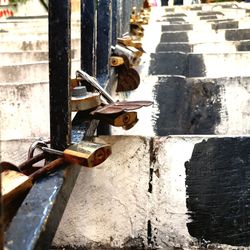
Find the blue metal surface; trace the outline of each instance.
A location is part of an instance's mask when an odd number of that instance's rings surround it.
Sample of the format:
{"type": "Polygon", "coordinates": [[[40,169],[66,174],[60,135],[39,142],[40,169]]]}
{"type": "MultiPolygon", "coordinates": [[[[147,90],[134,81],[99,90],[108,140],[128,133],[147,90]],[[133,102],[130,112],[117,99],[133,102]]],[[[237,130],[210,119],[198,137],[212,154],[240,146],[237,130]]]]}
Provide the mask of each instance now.
{"type": "Polygon", "coordinates": [[[117,30],[118,26],[117,23],[118,15],[117,17],[118,9],[118,4],[116,0],[113,0],[112,3],[112,39],[111,44],[114,46],[116,44],[117,36],[117,30]]]}
{"type": "Polygon", "coordinates": [[[96,43],[95,39],[96,25],[95,19],[96,5],[95,1],[91,0],[82,0],[81,3],[81,36],[82,34],[81,43],[81,69],[82,69],[86,72],[91,75],[95,75],[95,67],[94,54],[96,47],[95,45],[96,43]]]}
{"type": "Polygon", "coordinates": [[[96,70],[96,74],[97,78],[102,86],[103,87],[105,86],[109,73],[109,62],[111,47],[111,37],[112,31],[111,27],[112,5],[112,0],[99,0],[98,2],[97,15],[97,36],[96,63],[97,67],[96,70]]]}

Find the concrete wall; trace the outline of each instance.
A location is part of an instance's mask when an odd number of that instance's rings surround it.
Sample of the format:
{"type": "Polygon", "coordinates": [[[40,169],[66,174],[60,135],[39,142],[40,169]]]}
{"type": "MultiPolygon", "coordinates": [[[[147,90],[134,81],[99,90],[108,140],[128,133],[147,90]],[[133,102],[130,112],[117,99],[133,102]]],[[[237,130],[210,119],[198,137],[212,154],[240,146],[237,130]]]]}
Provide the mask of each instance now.
{"type": "Polygon", "coordinates": [[[249,138],[235,137],[187,136],[154,137],[156,138],[129,136],[97,137],[97,141],[112,144],[113,154],[103,164],[93,169],[83,168],[81,172],[74,190],[75,195],[71,197],[54,240],[53,246],[82,248],[131,247],[138,249],[152,248],[157,249],[172,247],[183,249],[196,249],[201,245],[217,249],[236,249],[229,245],[246,246],[250,243],[247,234],[249,225],[244,225],[244,219],[248,220],[248,215],[240,210],[246,208],[249,203],[246,193],[249,184],[244,185],[241,181],[237,184],[241,191],[234,193],[233,189],[227,190],[228,184],[238,180],[246,181],[249,177],[245,175],[241,176],[232,158],[241,162],[243,169],[249,161],[248,154],[244,150],[249,143],[249,138]],[[205,202],[209,199],[210,211],[206,212],[205,202]],[[227,164],[223,165],[223,154],[228,156],[227,164]],[[212,182],[224,177],[228,178],[223,182],[212,182]],[[238,213],[229,215],[232,209],[236,209],[238,213]],[[239,199],[243,203],[234,203],[235,199],[239,199]],[[220,173],[215,170],[216,166],[221,168],[220,173]],[[227,220],[226,213],[234,220],[227,220]],[[226,177],[223,171],[227,171],[226,177]],[[226,244],[228,245],[220,245],[216,243],[226,244]],[[226,199],[227,205],[223,204],[226,199]],[[206,213],[212,216],[207,217],[206,213]],[[235,175],[231,174],[235,171],[235,175]]]}
{"type": "Polygon", "coordinates": [[[186,141],[168,138],[153,141],[149,138],[139,137],[126,137],[118,136],[97,139],[112,144],[113,155],[100,166],[94,169],[83,168],[78,179],[74,192],[77,196],[72,196],[54,240],[54,246],[94,247],[131,247],[144,247],[157,246],[161,247],[183,245],[188,246],[193,240],[189,235],[185,225],[188,219],[185,201],[185,188],[184,161],[190,158],[194,142],[201,139],[191,139],[186,141]],[[177,144],[185,151],[185,155],[177,159],[167,150],[176,150],[177,144]],[[153,151],[157,149],[157,158],[152,158],[153,151]]]}

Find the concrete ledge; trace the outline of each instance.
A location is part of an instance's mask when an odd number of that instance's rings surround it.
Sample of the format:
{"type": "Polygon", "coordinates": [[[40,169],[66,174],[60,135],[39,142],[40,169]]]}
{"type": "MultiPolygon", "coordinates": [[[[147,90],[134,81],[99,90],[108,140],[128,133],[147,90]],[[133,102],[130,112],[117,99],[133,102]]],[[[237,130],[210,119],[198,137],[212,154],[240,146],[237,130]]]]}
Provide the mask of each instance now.
{"type": "Polygon", "coordinates": [[[161,36],[160,42],[185,42],[196,43],[215,42],[221,42],[225,41],[225,32],[224,30],[220,30],[216,32],[214,30],[210,29],[207,30],[205,29],[198,31],[192,30],[194,31],[179,31],[167,32],[163,32],[161,36]]]}
{"type": "MultiPolygon", "coordinates": [[[[11,40],[3,40],[1,41],[0,52],[23,51],[31,51],[35,50],[44,51],[48,51],[48,41],[47,39],[43,40],[41,38],[36,40],[34,39],[21,40],[17,40],[15,36],[15,38],[11,40]]],[[[72,38],[71,43],[72,49],[79,49],[80,43],[80,39],[78,38],[72,38]]]]}
{"type": "Polygon", "coordinates": [[[217,16],[215,15],[206,15],[204,16],[200,16],[200,20],[216,20],[217,18],[217,16]]]}
{"type": "MultiPolygon", "coordinates": [[[[0,85],[6,85],[12,83],[20,83],[18,84],[26,83],[41,82],[48,81],[49,76],[48,67],[48,61],[44,61],[42,62],[33,62],[24,64],[20,64],[8,66],[0,66],[0,85]]],[[[80,60],[78,59],[76,60],[72,60],[72,77],[76,76],[75,75],[75,71],[80,68],[80,60]]]]}
{"type": "Polygon", "coordinates": [[[176,32],[163,32],[161,36],[161,41],[159,42],[187,42],[189,41],[187,32],[183,31],[178,31],[176,32]]]}
{"type": "Polygon", "coordinates": [[[162,32],[171,31],[182,31],[193,30],[193,25],[191,24],[174,24],[170,25],[162,25],[162,32]]]}
{"type": "Polygon", "coordinates": [[[156,54],[152,54],[151,59],[151,63],[149,73],[156,75],[181,75],[189,77],[222,77],[231,76],[229,77],[238,76],[249,76],[250,58],[250,53],[245,52],[229,53],[207,53],[202,54],[194,53],[172,52],[159,52],[156,54]]]}
{"type": "Polygon", "coordinates": [[[37,138],[24,139],[16,140],[0,140],[1,153],[0,156],[0,161],[8,161],[14,163],[15,165],[19,165],[20,164],[27,159],[28,155],[28,150],[31,144],[35,141],[39,139],[39,137],[35,137],[37,138]]]}
{"type": "Polygon", "coordinates": [[[250,49],[250,41],[241,41],[237,46],[237,50],[240,51],[249,51],[250,49]]]}
{"type": "Polygon", "coordinates": [[[149,74],[158,75],[164,74],[167,75],[186,75],[187,54],[182,52],[159,52],[159,53],[151,55],[151,61],[149,69],[149,74]]]}
{"type": "Polygon", "coordinates": [[[224,14],[220,11],[200,11],[202,12],[197,12],[197,16],[215,16],[220,15],[224,16],[224,14]]]}
{"type": "Polygon", "coordinates": [[[38,83],[34,84],[4,85],[0,85],[1,97],[0,95],[1,109],[1,122],[0,129],[5,132],[0,134],[0,140],[11,140],[43,137],[48,138],[49,136],[49,87],[47,82],[38,83]]]}
{"type": "Polygon", "coordinates": [[[189,68],[187,71],[189,72],[188,76],[193,77],[205,76],[208,77],[224,77],[229,76],[227,77],[240,76],[249,76],[250,74],[248,69],[250,66],[250,53],[246,52],[238,52],[236,53],[232,53],[210,54],[203,54],[203,63],[200,58],[200,64],[197,64],[197,57],[201,58],[201,55],[197,54],[190,54],[188,58],[189,62],[188,64],[189,68]],[[195,73],[194,68],[204,67],[205,75],[195,73]]]}
{"type": "Polygon", "coordinates": [[[187,15],[183,13],[173,13],[169,14],[162,16],[168,18],[175,17],[186,17],[187,15]]]}
{"type": "Polygon", "coordinates": [[[226,40],[233,41],[246,40],[250,40],[250,29],[233,29],[231,30],[226,30],[225,32],[225,36],[226,40]]]}
{"type": "MultiPolygon", "coordinates": [[[[4,65],[6,66],[10,66],[14,64],[24,64],[28,62],[30,63],[33,62],[44,61],[48,61],[48,51],[20,51],[16,52],[0,52],[0,59],[1,57],[0,67],[4,65]]],[[[76,50],[72,50],[71,57],[72,59],[76,59],[76,50]]]]}
{"type": "Polygon", "coordinates": [[[171,52],[169,51],[175,52],[173,51],[178,52],[182,52],[186,53],[188,52],[192,52],[192,45],[188,44],[190,43],[182,43],[159,43],[156,48],[156,53],[161,52],[171,52]]]}
{"type": "Polygon", "coordinates": [[[214,238],[217,228],[220,233],[220,243],[230,243],[238,245],[246,245],[250,242],[247,236],[248,228],[244,228],[240,233],[244,237],[238,238],[236,232],[240,229],[243,222],[239,218],[248,218],[246,214],[240,209],[241,203],[235,203],[234,197],[243,201],[246,206],[250,203],[245,195],[248,189],[248,175],[242,175],[242,171],[249,162],[246,151],[249,146],[249,137],[218,137],[217,136],[176,136],[151,138],[134,136],[116,136],[96,138],[96,141],[110,143],[114,152],[104,163],[97,167],[92,169],[83,168],[81,171],[53,242],[53,247],[62,248],[71,248],[104,249],[108,248],[147,249],[171,249],[175,248],[192,249],[198,249],[201,245],[202,240],[211,239],[208,248],[219,249],[232,249],[232,246],[216,244],[218,238],[214,238]],[[223,212],[236,217],[237,224],[233,224],[232,220],[228,221],[223,212]],[[236,212],[232,215],[229,208],[224,204],[225,198],[229,203],[231,208],[234,207],[236,212]],[[211,207],[207,215],[204,204],[211,207]],[[196,230],[199,234],[194,234],[196,224],[202,230],[196,230]],[[205,239],[201,237],[201,231],[207,234],[205,239]],[[235,185],[228,187],[228,183],[234,183],[235,185]],[[236,195],[230,195],[229,189],[236,195]],[[217,169],[224,169],[220,174],[217,169]],[[196,237],[191,237],[189,231],[196,237]],[[233,225],[228,229],[227,224],[233,225]],[[209,223],[212,218],[214,223],[209,223]],[[194,225],[191,230],[192,222],[194,225]]]}
{"type": "Polygon", "coordinates": [[[179,17],[169,17],[163,20],[166,22],[169,22],[171,24],[180,23],[184,23],[187,21],[183,18],[179,17]]]}
{"type": "Polygon", "coordinates": [[[196,43],[192,44],[185,42],[177,42],[163,43],[159,43],[156,48],[156,53],[159,52],[165,52],[176,51],[188,53],[192,52],[197,53],[228,53],[237,52],[237,50],[247,51],[250,50],[250,48],[247,44],[245,45],[240,46],[241,42],[232,42],[229,41],[225,42],[216,42],[200,43],[196,43]]]}
{"type": "Polygon", "coordinates": [[[155,104],[156,102],[159,109],[158,114],[154,114],[155,120],[155,134],[162,136],[177,134],[234,134],[245,135],[250,133],[250,113],[248,105],[250,98],[250,90],[249,88],[250,78],[246,77],[204,78],[187,78],[176,76],[161,76],[154,88],[155,104]]]}
{"type": "Polygon", "coordinates": [[[221,29],[236,29],[240,26],[239,25],[238,21],[226,21],[224,22],[225,21],[211,24],[212,29],[216,30],[221,29]]]}

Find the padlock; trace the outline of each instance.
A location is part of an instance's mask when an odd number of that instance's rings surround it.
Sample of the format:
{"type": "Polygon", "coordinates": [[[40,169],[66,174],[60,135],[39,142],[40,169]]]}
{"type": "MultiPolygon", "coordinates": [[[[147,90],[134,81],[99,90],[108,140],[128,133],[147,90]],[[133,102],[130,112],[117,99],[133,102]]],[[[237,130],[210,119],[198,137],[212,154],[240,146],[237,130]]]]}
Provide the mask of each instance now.
{"type": "Polygon", "coordinates": [[[132,66],[134,65],[138,65],[140,61],[140,57],[135,54],[132,50],[125,47],[117,44],[116,46],[112,46],[112,51],[114,55],[122,56],[125,55],[128,59],[130,65],[132,66]]]}
{"type": "MultiPolygon", "coordinates": [[[[126,48],[133,52],[134,55],[136,55],[134,56],[138,58],[142,56],[143,52],[142,54],[142,51],[139,50],[133,46],[127,46],[126,48]]],[[[137,61],[139,61],[138,59],[137,61]]]]}
{"type": "MultiPolygon", "coordinates": [[[[100,86],[97,80],[89,75],[85,72],[81,70],[77,70],[76,73],[77,77],[81,78],[89,82],[105,99],[108,104],[104,104],[104,103],[89,113],[96,119],[98,118],[101,120],[105,120],[116,126],[120,125],[125,129],[129,129],[134,126],[137,122],[137,112],[130,112],[130,111],[138,109],[144,106],[148,106],[152,105],[152,101],[126,101],[122,102],[116,101],[100,86]]],[[[123,63],[125,64],[118,67],[121,67],[129,63],[123,63]]],[[[126,71],[127,73],[134,69],[130,68],[130,71],[126,71]]],[[[132,77],[139,77],[138,72],[137,75],[132,77]]],[[[135,80],[131,78],[133,81],[135,80]]],[[[119,74],[118,77],[119,80],[119,74]]],[[[138,82],[138,80],[135,81],[138,82]]],[[[127,60],[127,59],[123,56],[127,60]]]]}
{"type": "Polygon", "coordinates": [[[110,59],[110,65],[114,67],[120,66],[120,65],[124,64],[124,59],[122,57],[116,56],[111,56],[110,59]]]}
{"type": "Polygon", "coordinates": [[[83,111],[92,109],[100,105],[101,103],[100,94],[98,93],[87,92],[87,90],[85,86],[77,86],[72,89],[71,105],[71,110],[74,112],[79,111],[83,111]]]}
{"type": "Polygon", "coordinates": [[[130,23],[130,31],[131,35],[138,37],[138,39],[139,39],[144,36],[144,28],[141,26],[142,25],[136,22],[133,23],[130,23]]]}
{"type": "MultiPolygon", "coordinates": [[[[135,48],[143,53],[145,53],[145,52],[142,47],[142,42],[137,40],[132,40],[132,37],[128,36],[123,36],[125,37],[117,38],[117,41],[120,46],[121,45],[129,47],[130,46],[135,48]]],[[[142,55],[141,53],[140,57],[142,55]]]]}
{"type": "MultiPolygon", "coordinates": [[[[2,172],[1,171],[2,186],[1,190],[2,194],[4,214],[3,222],[5,228],[6,228],[24,199],[30,189],[35,181],[44,174],[62,165],[64,161],[60,158],[52,162],[28,176],[20,172],[13,170],[6,170],[2,172]]],[[[3,164],[1,161],[0,165],[2,166],[3,164]]]]}
{"type": "Polygon", "coordinates": [[[126,46],[133,46],[133,42],[131,37],[129,36],[124,36],[120,38],[117,38],[117,40],[118,44],[126,46]]]}
{"type": "Polygon", "coordinates": [[[93,115],[94,119],[101,120],[109,124],[110,125],[117,127],[122,127],[127,130],[128,127],[131,128],[136,124],[138,120],[137,116],[137,112],[127,112],[123,111],[122,113],[115,114],[111,114],[95,113],[95,115],[93,115]]]}
{"type": "Polygon", "coordinates": [[[111,146],[108,144],[105,145],[86,141],[81,141],[80,143],[71,145],[71,146],[63,151],[61,151],[49,148],[43,148],[44,152],[47,153],[58,156],[63,158],[65,162],[67,162],[81,165],[83,166],[92,168],[100,164],[106,160],[111,154],[111,146]]]}
{"type": "MultiPolygon", "coordinates": [[[[2,184],[2,188],[1,188],[3,200],[4,212],[4,223],[5,227],[6,227],[16,212],[21,203],[32,186],[35,181],[40,178],[46,174],[51,172],[57,169],[66,163],[76,163],[83,166],[89,167],[93,167],[98,165],[107,159],[111,153],[111,146],[109,145],[100,144],[89,142],[83,141],[78,144],[72,145],[67,149],[63,151],[54,150],[47,147],[41,147],[45,154],[52,154],[60,157],[50,162],[43,167],[34,172],[28,176],[22,173],[17,169],[6,169],[6,162],[0,162],[1,169],[5,169],[1,174],[2,184]]],[[[12,164],[14,167],[16,166],[12,164]]]]}

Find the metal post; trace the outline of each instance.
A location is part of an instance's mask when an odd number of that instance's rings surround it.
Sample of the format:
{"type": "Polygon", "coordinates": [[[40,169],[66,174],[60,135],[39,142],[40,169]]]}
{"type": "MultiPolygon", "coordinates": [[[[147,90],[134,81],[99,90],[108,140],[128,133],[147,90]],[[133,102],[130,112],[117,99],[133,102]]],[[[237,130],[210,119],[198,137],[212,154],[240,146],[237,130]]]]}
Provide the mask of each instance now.
{"type": "Polygon", "coordinates": [[[112,45],[115,46],[117,38],[117,26],[118,28],[117,22],[118,18],[117,17],[117,10],[118,12],[117,5],[117,0],[113,0],[112,3],[112,45]]]}
{"type": "Polygon", "coordinates": [[[90,75],[95,75],[95,68],[94,57],[96,46],[95,47],[96,42],[95,35],[95,28],[96,24],[95,20],[96,2],[97,1],[91,0],[82,0],[81,3],[81,68],[90,75]]]}
{"type": "Polygon", "coordinates": [[[112,0],[100,0],[98,1],[97,18],[97,40],[96,59],[96,63],[97,67],[96,71],[96,75],[99,81],[103,86],[109,74],[109,63],[111,44],[111,30],[112,30],[111,26],[112,0]]]}
{"type": "Polygon", "coordinates": [[[70,4],[70,0],[54,0],[49,2],[49,78],[50,100],[50,129],[51,147],[62,150],[70,143],[71,133],[71,119],[70,94],[70,77],[71,65],[70,54],[71,48],[70,37],[71,39],[70,20],[71,13],[70,4]]]}
{"type": "Polygon", "coordinates": [[[122,11],[123,15],[122,24],[122,34],[127,33],[125,32],[129,32],[130,28],[129,27],[130,20],[131,8],[132,8],[131,6],[131,2],[129,1],[123,1],[122,4],[122,11]]]}
{"type": "MultiPolygon", "coordinates": [[[[0,250],[3,250],[4,242],[4,232],[3,217],[3,207],[2,192],[2,184],[1,175],[0,177],[0,250]]],[[[0,173],[1,171],[1,165],[0,167],[0,173]]],[[[0,159],[1,161],[1,156],[0,159]]],[[[0,148],[1,150],[1,146],[0,148]]]]}
{"type": "Polygon", "coordinates": [[[123,21],[122,15],[123,17],[122,10],[122,2],[121,0],[117,0],[117,36],[120,37],[121,37],[122,33],[122,19],[123,21]]]}

